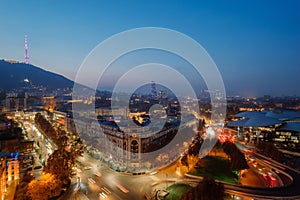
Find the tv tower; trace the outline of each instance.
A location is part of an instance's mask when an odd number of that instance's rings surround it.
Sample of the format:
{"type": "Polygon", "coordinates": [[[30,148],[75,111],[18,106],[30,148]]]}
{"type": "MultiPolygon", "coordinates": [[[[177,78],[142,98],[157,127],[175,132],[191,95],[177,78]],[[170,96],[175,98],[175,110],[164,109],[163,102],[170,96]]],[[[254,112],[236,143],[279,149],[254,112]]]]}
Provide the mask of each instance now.
{"type": "Polygon", "coordinates": [[[29,64],[29,59],[28,50],[27,35],[25,35],[24,43],[25,53],[25,64],[29,64]]]}

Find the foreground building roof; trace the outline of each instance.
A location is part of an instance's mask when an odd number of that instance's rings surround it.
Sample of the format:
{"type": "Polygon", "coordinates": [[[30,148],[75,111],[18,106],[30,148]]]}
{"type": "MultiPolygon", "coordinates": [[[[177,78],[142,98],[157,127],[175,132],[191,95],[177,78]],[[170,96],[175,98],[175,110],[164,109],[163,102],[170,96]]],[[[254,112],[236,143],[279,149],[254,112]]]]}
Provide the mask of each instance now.
{"type": "Polygon", "coordinates": [[[277,129],[277,130],[286,131],[291,131],[300,132],[300,123],[298,122],[288,122],[282,125],[282,126],[277,129]]]}
{"type": "MultiPolygon", "coordinates": [[[[292,120],[299,120],[300,118],[300,112],[295,111],[283,110],[265,110],[260,112],[256,111],[247,111],[236,114],[235,117],[240,118],[239,120],[228,122],[227,126],[232,127],[268,127],[278,125],[286,124],[287,121],[292,120]]],[[[292,128],[300,126],[300,124],[295,122],[294,124],[286,125],[287,128],[294,127],[292,128]]]]}

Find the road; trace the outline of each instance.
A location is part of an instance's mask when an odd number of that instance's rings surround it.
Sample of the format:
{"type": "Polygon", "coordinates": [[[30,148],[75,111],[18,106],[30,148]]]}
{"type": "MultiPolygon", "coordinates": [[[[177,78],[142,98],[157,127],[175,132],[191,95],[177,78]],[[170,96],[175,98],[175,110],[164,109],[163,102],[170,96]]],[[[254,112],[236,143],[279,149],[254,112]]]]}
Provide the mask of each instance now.
{"type": "MultiPolygon", "coordinates": [[[[98,193],[104,189],[112,193],[106,193],[107,197],[106,199],[118,200],[135,199],[144,199],[145,193],[151,193],[153,189],[151,185],[155,182],[161,181],[172,178],[178,180],[184,178],[176,170],[176,164],[170,165],[170,169],[162,170],[154,175],[128,175],[117,172],[102,164],[98,160],[91,158],[89,155],[85,154],[77,160],[84,166],[78,174],[81,179],[80,184],[80,190],[77,191],[78,183],[74,182],[69,193],[64,196],[64,199],[99,199],[98,193]],[[122,192],[116,185],[120,185],[128,191],[127,193],[122,192]],[[101,178],[95,176],[99,171],[101,174],[101,178]],[[89,181],[89,178],[93,178],[94,182],[89,181]],[[91,169],[84,169],[84,167],[91,167],[91,169]]],[[[293,178],[293,182],[288,186],[277,188],[263,188],[253,187],[224,183],[226,191],[240,196],[244,196],[269,199],[300,199],[300,174],[296,171],[288,167],[276,162],[253,151],[253,155],[261,165],[271,168],[275,171],[280,171],[283,173],[289,174],[293,178]]],[[[45,140],[40,141],[44,147],[44,151],[50,149],[45,140]]]]}
{"type": "MultiPolygon", "coordinates": [[[[82,163],[82,167],[81,172],[78,172],[78,175],[81,179],[80,188],[81,189],[77,191],[78,184],[76,182],[76,176],[72,182],[71,191],[67,193],[64,197],[64,199],[86,199],[99,199],[99,192],[103,192],[103,188],[111,193],[110,194],[104,193],[108,196],[106,199],[118,200],[129,199],[144,199],[145,192],[151,192],[152,189],[151,184],[155,178],[150,175],[132,175],[122,174],[113,170],[108,167],[103,165],[97,160],[91,157],[86,153],[77,160],[82,163]],[[128,193],[122,192],[117,186],[119,184],[129,191],[128,193]],[[92,183],[87,180],[91,177],[96,183],[92,183]],[[100,179],[96,175],[99,171],[102,175],[100,179]],[[91,167],[91,169],[85,170],[84,167],[91,167]]],[[[33,140],[38,141],[40,148],[40,154],[42,155],[42,159],[46,160],[48,156],[55,148],[53,142],[50,140],[38,130],[34,122],[24,122],[23,128],[28,132],[28,138],[33,140]]],[[[39,178],[41,174],[41,170],[34,170],[34,175],[39,178]]]]}
{"type": "Polygon", "coordinates": [[[48,139],[48,137],[43,134],[42,133],[37,127],[34,122],[23,121],[23,128],[28,134],[28,139],[33,140],[34,140],[37,145],[39,148],[38,153],[41,157],[40,159],[41,163],[42,163],[48,159],[48,157],[56,148],[55,144],[48,139]]]}
{"type": "MultiPolygon", "coordinates": [[[[259,173],[259,168],[263,168],[267,171],[272,169],[272,171],[278,173],[272,173],[272,177],[273,176],[277,178],[278,182],[276,187],[262,187],[264,188],[246,186],[234,184],[223,182],[226,192],[233,194],[237,196],[249,198],[249,197],[259,199],[300,199],[300,173],[297,171],[273,160],[253,151],[252,155],[258,163],[256,167],[251,167],[256,169],[257,173],[259,173]],[[289,184],[282,187],[277,187],[283,185],[281,179],[289,179],[285,176],[292,176],[293,182],[289,184]]],[[[196,181],[195,179],[187,179],[185,180],[181,178],[181,180],[177,175],[177,179],[174,173],[171,177],[170,172],[175,170],[168,170],[169,176],[164,178],[165,181],[174,182],[181,182],[189,184],[196,181]]],[[[158,180],[157,183],[161,184],[163,189],[166,184],[158,180]]],[[[160,177],[163,178],[162,174],[160,177]]],[[[166,170],[163,171],[166,172],[166,170]]]]}
{"type": "MultiPolygon", "coordinates": [[[[107,187],[112,193],[109,197],[109,199],[143,199],[145,192],[151,193],[152,189],[151,185],[155,182],[159,182],[165,180],[169,180],[180,181],[180,178],[183,181],[192,182],[192,180],[183,180],[183,177],[175,172],[176,164],[171,165],[169,169],[165,169],[154,175],[127,175],[116,172],[107,167],[102,165],[89,156],[85,154],[84,157],[79,159],[84,166],[91,166],[91,169],[83,171],[78,175],[82,177],[82,190],[84,194],[87,190],[87,198],[92,199],[96,198],[99,192],[99,187],[107,187]],[[120,191],[115,185],[120,184],[130,191],[126,194],[120,191]],[[88,178],[91,177],[97,182],[94,184],[89,183],[88,178]],[[100,171],[103,177],[99,178],[94,175],[100,171]]],[[[300,174],[294,170],[287,167],[279,163],[277,163],[256,153],[252,153],[259,162],[263,162],[269,167],[283,172],[289,174],[293,177],[293,184],[284,187],[264,188],[253,187],[224,183],[226,191],[239,196],[254,197],[261,199],[300,199],[300,192],[299,188],[300,184],[300,174]]]]}
{"type": "Polygon", "coordinates": [[[250,187],[238,185],[229,184],[225,184],[225,188],[228,192],[229,191],[234,194],[250,196],[259,198],[272,199],[300,199],[300,173],[297,171],[289,167],[277,162],[258,153],[254,151],[253,152],[253,156],[261,162],[268,166],[276,171],[280,171],[289,175],[293,178],[293,182],[289,185],[283,186],[285,187],[280,187],[280,190],[278,187],[268,188],[260,188],[250,187]]]}
{"type": "MultiPolygon", "coordinates": [[[[154,176],[150,175],[130,175],[124,174],[117,172],[102,164],[98,161],[92,158],[87,154],[85,152],[84,156],[79,158],[78,160],[84,167],[80,167],[81,171],[77,173],[81,180],[80,189],[77,193],[81,193],[81,200],[83,195],[90,199],[99,199],[99,192],[103,192],[107,189],[112,193],[110,194],[104,193],[108,196],[106,199],[118,200],[135,199],[143,199],[146,192],[150,193],[152,190],[151,184],[158,179],[154,176]],[[129,191],[127,193],[122,192],[117,186],[119,184],[129,191]],[[92,183],[87,179],[92,178],[96,183],[92,183]],[[102,174],[100,178],[95,175],[99,172],[102,174]],[[83,169],[85,167],[91,167],[91,169],[83,169]]],[[[72,187],[73,192],[67,195],[65,199],[70,199],[74,198],[79,195],[76,194],[76,187],[72,187]]]]}

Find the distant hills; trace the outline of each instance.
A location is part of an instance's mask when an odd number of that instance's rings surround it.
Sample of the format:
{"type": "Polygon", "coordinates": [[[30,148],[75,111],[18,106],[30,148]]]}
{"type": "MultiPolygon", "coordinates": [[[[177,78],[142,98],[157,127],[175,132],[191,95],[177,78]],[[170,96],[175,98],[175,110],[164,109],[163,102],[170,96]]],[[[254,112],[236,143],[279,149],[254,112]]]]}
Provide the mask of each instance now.
{"type": "Polygon", "coordinates": [[[68,79],[63,76],[47,71],[33,65],[29,64],[14,62],[8,62],[4,60],[0,60],[0,88],[7,90],[16,89],[23,87],[29,84],[35,86],[42,86],[47,88],[47,90],[51,90],[61,88],[73,87],[73,81],[68,79]]]}

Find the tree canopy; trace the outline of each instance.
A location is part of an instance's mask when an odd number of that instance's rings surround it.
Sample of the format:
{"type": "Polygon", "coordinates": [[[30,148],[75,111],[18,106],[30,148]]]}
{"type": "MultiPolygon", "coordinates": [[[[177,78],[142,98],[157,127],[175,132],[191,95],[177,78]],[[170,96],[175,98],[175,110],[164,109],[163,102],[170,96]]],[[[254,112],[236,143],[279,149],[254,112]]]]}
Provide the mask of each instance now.
{"type": "Polygon", "coordinates": [[[213,179],[204,177],[202,181],[198,183],[198,185],[197,186],[190,189],[185,193],[181,196],[180,200],[188,200],[192,199],[197,200],[212,200],[210,199],[219,200],[223,200],[224,198],[224,186],[222,183],[218,182],[217,182],[213,179]]]}

